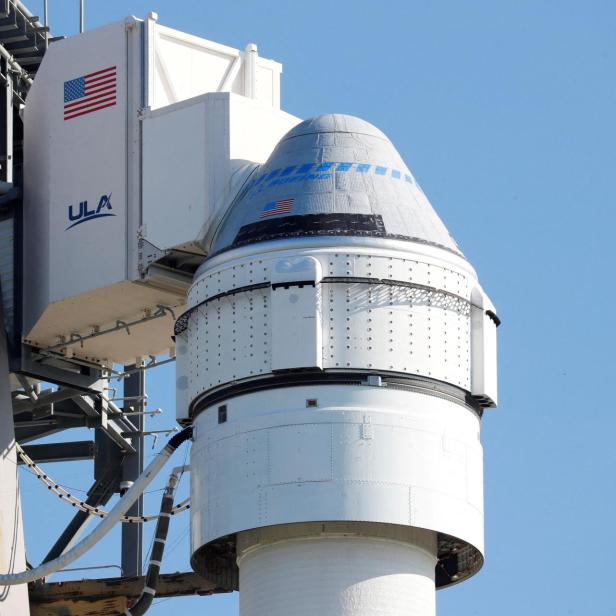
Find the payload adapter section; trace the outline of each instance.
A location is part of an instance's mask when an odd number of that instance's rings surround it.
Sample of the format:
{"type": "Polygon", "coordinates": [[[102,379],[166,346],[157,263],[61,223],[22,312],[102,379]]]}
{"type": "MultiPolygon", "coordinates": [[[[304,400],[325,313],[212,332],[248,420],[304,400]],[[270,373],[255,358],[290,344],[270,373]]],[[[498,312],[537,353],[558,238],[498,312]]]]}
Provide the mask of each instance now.
{"type": "Polygon", "coordinates": [[[28,96],[25,109],[24,300],[24,341],[30,345],[103,364],[134,361],[135,357],[162,353],[172,348],[172,315],[182,308],[192,275],[207,252],[208,234],[221,209],[234,195],[257,164],[266,160],[278,139],[299,121],[280,110],[280,64],[259,57],[254,44],[242,52],[164,27],[151,14],[144,22],[133,18],[51,44],[28,96]]]}
{"type": "Polygon", "coordinates": [[[358,614],[375,612],[363,599],[374,594],[392,596],[397,578],[363,571],[369,553],[401,564],[414,591],[402,594],[392,613],[409,613],[414,601],[425,601],[421,614],[434,612],[433,588],[461,580],[478,570],[483,560],[482,448],[479,439],[481,410],[496,403],[496,314],[477,277],[390,141],[372,125],[350,116],[328,115],[301,123],[282,139],[267,162],[253,175],[218,228],[209,257],[198,270],[188,296],[189,310],[176,322],[178,419],[195,425],[191,455],[193,567],[227,588],[251,589],[241,600],[249,614],[300,613],[297,598],[305,591],[326,597],[318,611],[333,615],[345,601],[356,604],[358,614]],[[267,577],[283,575],[275,562],[284,562],[291,592],[262,593],[267,577]],[[337,558],[326,559],[318,545],[338,545],[337,558]],[[340,556],[342,539],[358,559],[340,556]],[[317,572],[328,588],[322,592],[309,572],[317,572]],[[350,592],[350,580],[362,580],[350,592]]]}

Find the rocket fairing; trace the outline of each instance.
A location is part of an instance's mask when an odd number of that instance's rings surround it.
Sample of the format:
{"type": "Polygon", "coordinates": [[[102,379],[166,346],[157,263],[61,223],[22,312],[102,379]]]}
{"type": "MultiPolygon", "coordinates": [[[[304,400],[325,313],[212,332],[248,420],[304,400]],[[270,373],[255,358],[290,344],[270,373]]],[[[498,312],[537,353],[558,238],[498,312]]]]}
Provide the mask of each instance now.
{"type": "Polygon", "coordinates": [[[298,124],[282,138],[266,163],[256,168],[235,198],[213,236],[208,257],[196,273],[188,297],[188,310],[176,324],[179,418],[195,424],[192,452],[192,564],[195,570],[225,589],[240,589],[241,616],[296,614],[434,614],[434,590],[474,575],[483,563],[483,491],[480,421],[483,409],[496,403],[496,316],[471,267],[390,141],[377,128],[355,117],[328,114],[298,124]]]}

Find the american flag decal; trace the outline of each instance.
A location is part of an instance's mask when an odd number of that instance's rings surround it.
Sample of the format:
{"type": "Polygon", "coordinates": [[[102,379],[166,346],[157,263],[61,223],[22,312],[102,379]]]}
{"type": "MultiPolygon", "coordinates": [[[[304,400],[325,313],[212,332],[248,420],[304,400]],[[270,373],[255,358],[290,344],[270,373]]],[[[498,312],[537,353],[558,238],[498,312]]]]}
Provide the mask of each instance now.
{"type": "Polygon", "coordinates": [[[69,120],[116,105],[116,97],[117,75],[116,66],[113,66],[64,82],[64,121],[69,120]]]}
{"type": "Polygon", "coordinates": [[[291,212],[293,207],[294,198],[282,199],[284,200],[273,201],[266,204],[262,209],[260,216],[260,218],[266,218],[268,217],[291,212]]]}

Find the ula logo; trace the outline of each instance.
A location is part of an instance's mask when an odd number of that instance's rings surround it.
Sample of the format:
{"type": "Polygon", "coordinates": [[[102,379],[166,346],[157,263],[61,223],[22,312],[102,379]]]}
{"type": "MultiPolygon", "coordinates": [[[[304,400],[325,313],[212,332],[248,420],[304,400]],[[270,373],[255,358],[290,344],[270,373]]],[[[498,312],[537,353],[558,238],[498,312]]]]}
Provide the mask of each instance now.
{"type": "Polygon", "coordinates": [[[69,226],[65,229],[67,230],[80,224],[97,218],[115,216],[115,214],[108,211],[112,209],[111,200],[111,193],[108,195],[102,195],[99,200],[97,208],[89,211],[88,206],[88,200],[80,202],[78,207],[71,205],[68,206],[68,210],[69,226]]]}

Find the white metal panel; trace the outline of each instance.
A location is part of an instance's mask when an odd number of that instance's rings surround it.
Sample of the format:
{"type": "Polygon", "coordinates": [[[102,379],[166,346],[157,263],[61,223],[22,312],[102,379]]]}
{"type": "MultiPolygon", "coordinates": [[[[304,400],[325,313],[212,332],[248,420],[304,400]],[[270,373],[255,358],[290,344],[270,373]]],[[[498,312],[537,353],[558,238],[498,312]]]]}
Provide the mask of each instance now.
{"type": "MultiPolygon", "coordinates": [[[[50,242],[49,267],[51,279],[49,300],[55,301],[112,284],[126,278],[126,225],[127,217],[126,172],[126,126],[127,104],[126,81],[126,29],[123,22],[88,32],[87,54],[78,37],[66,39],[51,46],[53,67],[44,67],[47,85],[45,113],[50,115],[49,155],[50,173],[50,221],[49,228],[50,242]],[[63,120],[62,91],[64,82],[111,66],[117,66],[117,102],[114,106],[67,121],[63,120]],[[90,211],[112,215],[102,218],[87,220],[71,228],[70,209],[77,210],[84,201],[90,211]],[[99,255],[106,255],[102,263],[99,255]]],[[[46,207],[45,201],[32,206],[46,207]]]]}
{"type": "Polygon", "coordinates": [[[481,495],[482,471],[478,416],[468,408],[437,397],[381,387],[327,385],[287,388],[250,394],[227,400],[227,423],[217,424],[217,407],[201,412],[195,420],[196,433],[191,454],[191,467],[200,469],[193,477],[193,506],[199,513],[199,523],[193,518],[193,550],[220,536],[260,526],[324,520],[365,521],[421,527],[453,535],[483,550],[483,521],[481,495]],[[318,400],[317,408],[306,408],[306,399],[318,400]],[[254,437],[249,447],[245,435],[254,437]]]}
{"type": "Polygon", "coordinates": [[[127,38],[125,23],[120,22],[81,35],[57,42],[46,53],[29,95],[25,113],[25,226],[25,238],[28,249],[25,253],[26,327],[30,326],[49,303],[118,282],[126,277],[126,130],[127,96],[126,88],[127,38]],[[116,70],[116,105],[64,121],[63,101],[65,82],[114,66],[116,70]],[[92,215],[98,210],[108,216],[98,218],[92,215]]]}
{"type": "Polygon", "coordinates": [[[169,28],[148,19],[152,39],[151,47],[154,57],[149,59],[151,66],[151,77],[149,106],[154,109],[208,92],[218,91],[219,86],[234,60],[239,54],[238,50],[183,32],[169,28]]]}
{"type": "MultiPolygon", "coordinates": [[[[190,381],[193,398],[210,388],[232,380],[266,373],[272,370],[309,366],[327,369],[372,369],[428,376],[470,390],[470,321],[469,286],[477,282],[467,273],[433,262],[411,252],[386,256],[386,250],[374,249],[372,255],[363,253],[355,247],[341,250],[329,247],[318,250],[307,249],[266,253],[260,258],[229,259],[218,267],[203,270],[196,279],[189,296],[189,305],[195,305],[213,296],[241,287],[266,282],[275,284],[283,280],[272,273],[276,263],[300,262],[307,258],[319,263],[324,277],[384,279],[417,285],[413,287],[379,284],[324,282],[314,288],[293,286],[272,290],[270,303],[263,295],[263,290],[246,292],[214,303],[217,307],[216,319],[236,318],[224,307],[242,299],[252,309],[245,320],[236,320],[226,339],[210,329],[207,336],[189,340],[201,376],[190,381]],[[253,345],[262,335],[259,353],[229,354],[229,340],[249,339],[253,345]],[[433,291],[422,288],[435,280],[443,286],[433,291]],[[322,359],[313,359],[313,352],[320,348],[322,359]],[[311,327],[320,317],[321,329],[311,327]],[[253,360],[262,353],[262,361],[253,360]]],[[[208,303],[191,317],[191,322],[206,318],[211,324],[214,306],[208,303]]],[[[286,281],[303,279],[298,273],[289,272],[286,281]]]]}
{"type": "Polygon", "coordinates": [[[348,249],[342,250],[343,246],[337,251],[330,251],[328,258],[323,264],[327,276],[351,276],[397,280],[423,285],[432,286],[460,296],[469,300],[468,280],[472,279],[468,274],[454,269],[444,262],[436,263],[432,260],[418,255],[412,258],[414,251],[409,245],[408,252],[399,249],[393,255],[384,250],[379,249],[368,252],[348,249]]]}
{"type": "Polygon", "coordinates": [[[198,275],[189,292],[189,303],[193,306],[199,304],[207,299],[225,291],[260,283],[264,283],[270,281],[270,262],[262,259],[246,259],[235,263],[231,263],[220,269],[213,270],[202,276],[198,275]]]}
{"type": "Polygon", "coordinates": [[[469,389],[469,339],[468,335],[469,305],[464,296],[457,298],[444,294],[447,276],[458,283],[453,287],[458,291],[461,274],[436,266],[410,260],[338,253],[328,256],[329,275],[345,278],[350,271],[359,278],[382,279],[414,284],[418,287],[356,283],[338,283],[323,285],[324,343],[324,368],[346,367],[378,369],[430,376],[469,389]],[[427,290],[418,285],[429,285],[432,281],[430,271],[437,274],[441,286],[435,291],[427,290]]]}
{"type": "Polygon", "coordinates": [[[262,290],[249,293],[242,293],[229,297],[216,300],[200,308],[190,320],[188,332],[191,371],[190,380],[191,400],[198,393],[227,382],[241,378],[270,372],[271,368],[270,340],[269,336],[270,322],[269,291],[262,290]]]}
{"type": "Polygon", "coordinates": [[[148,241],[161,250],[199,243],[210,233],[219,213],[224,211],[256,163],[265,161],[282,135],[300,120],[290,115],[241,96],[224,93],[213,93],[196,97],[145,114],[143,121],[143,215],[142,234],[148,241]]]}
{"type": "MultiPolygon", "coordinates": [[[[224,139],[225,118],[217,115],[218,122],[222,135],[206,136],[206,112],[203,104],[190,104],[182,103],[157,114],[146,116],[143,122],[143,216],[142,233],[147,240],[161,250],[195,240],[202,226],[209,218],[211,205],[208,199],[208,155],[218,154],[223,158],[228,158],[228,139],[224,139]],[[208,143],[215,148],[208,152],[208,143]]],[[[216,113],[217,109],[210,108],[210,113],[216,113]]]]}
{"type": "Polygon", "coordinates": [[[498,383],[497,372],[498,368],[497,361],[497,345],[496,324],[492,315],[485,313],[484,318],[484,384],[483,389],[485,394],[495,407],[498,403],[498,383]]]}
{"type": "Polygon", "coordinates": [[[272,370],[322,366],[322,331],[320,294],[321,266],[319,261],[311,256],[293,259],[284,259],[273,262],[271,272],[271,320],[272,370]]]}
{"type": "MultiPolygon", "coordinates": [[[[264,161],[281,135],[299,121],[279,110],[279,64],[250,53],[254,69],[250,84],[254,101],[228,92],[245,93],[244,52],[157,25],[153,13],[143,22],[133,18],[54,43],[46,54],[29,94],[25,114],[25,307],[24,324],[30,345],[48,346],[74,334],[84,336],[117,321],[129,321],[156,310],[156,302],[176,308],[183,302],[183,290],[166,286],[143,273],[141,237],[160,248],[188,247],[203,236],[211,219],[206,213],[226,204],[250,171],[249,157],[264,161]],[[64,120],[64,83],[115,66],[115,104],[95,112],[64,120]],[[217,113],[199,114],[187,108],[174,109],[178,119],[174,125],[162,115],[155,135],[144,116],[144,109],[222,89],[228,91],[211,102],[217,113]],[[140,285],[129,285],[130,280],[156,287],[145,293],[140,285]],[[229,160],[232,150],[240,161],[229,160]],[[142,166],[142,144],[146,151],[142,166]]],[[[128,342],[121,332],[70,349],[78,356],[96,361],[117,361],[127,356],[165,352],[168,347],[168,326],[153,322],[135,327],[128,342]]]]}
{"type": "Polygon", "coordinates": [[[320,298],[320,284],[315,286],[306,285],[284,288],[277,288],[271,292],[271,318],[272,370],[313,367],[321,368],[323,364],[322,349],[322,332],[320,298]]]}
{"type": "Polygon", "coordinates": [[[483,453],[482,449],[476,448],[467,448],[466,453],[467,470],[466,474],[467,486],[467,498],[469,503],[475,507],[478,511],[482,510],[484,501],[483,490],[483,453]]]}
{"type": "Polygon", "coordinates": [[[208,92],[228,91],[257,99],[264,105],[278,109],[280,105],[280,75],[283,67],[275,61],[258,57],[254,44],[254,69],[247,85],[246,64],[246,52],[157,24],[156,15],[150,14],[146,21],[148,54],[146,58],[148,65],[148,106],[155,109],[208,92]]]}
{"type": "Polygon", "coordinates": [[[280,108],[280,83],[281,65],[274,61],[259,57],[257,61],[257,69],[255,93],[255,98],[264,103],[269,103],[273,108],[280,108]]]}
{"type": "Polygon", "coordinates": [[[480,397],[491,406],[496,406],[497,402],[497,347],[495,315],[495,309],[487,296],[480,287],[476,287],[472,292],[471,332],[472,348],[471,357],[471,373],[472,377],[471,392],[474,396],[480,397]]]}
{"type": "MultiPolygon", "coordinates": [[[[130,324],[156,312],[156,305],[168,306],[179,314],[182,310],[183,299],[182,294],[125,281],[49,305],[43,317],[25,337],[24,341],[33,346],[45,347],[57,344],[63,335],[67,340],[72,333],[87,336],[96,330],[103,331],[116,327],[117,320],[130,324]]],[[[173,346],[172,336],[174,320],[168,311],[165,316],[123,329],[117,329],[113,332],[70,346],[67,352],[91,361],[108,365],[112,363],[134,363],[135,357],[167,353],[173,346]]]]}
{"type": "Polygon", "coordinates": [[[332,435],[332,426],[324,424],[304,424],[300,426],[282,426],[268,431],[268,459],[269,485],[322,481],[331,481],[333,468],[332,435]],[[305,463],[310,458],[310,464],[305,463]]]}
{"type": "Polygon", "coordinates": [[[269,106],[258,100],[254,100],[235,94],[231,94],[222,99],[229,101],[230,110],[229,115],[229,129],[230,137],[229,154],[231,159],[246,160],[260,163],[265,162],[280,139],[290,130],[299,123],[300,119],[275,107],[269,106]]]}
{"type": "Polygon", "coordinates": [[[450,382],[468,390],[468,336],[458,336],[458,329],[466,331],[468,319],[467,305],[461,303],[451,308],[426,305],[423,292],[418,292],[408,288],[377,285],[335,283],[324,285],[323,302],[323,313],[326,317],[324,324],[324,368],[365,368],[425,375],[450,382]],[[450,363],[442,361],[450,346],[452,359],[450,363]]]}

